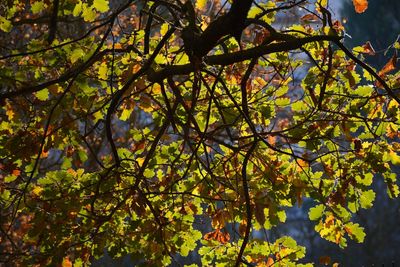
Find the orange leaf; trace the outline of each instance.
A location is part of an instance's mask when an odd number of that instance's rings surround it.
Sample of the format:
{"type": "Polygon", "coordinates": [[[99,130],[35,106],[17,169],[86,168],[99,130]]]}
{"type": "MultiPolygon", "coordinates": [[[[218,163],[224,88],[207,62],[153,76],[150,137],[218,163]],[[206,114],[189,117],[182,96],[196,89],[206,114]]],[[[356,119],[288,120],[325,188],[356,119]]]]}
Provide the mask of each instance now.
{"type": "Polygon", "coordinates": [[[19,176],[21,172],[20,170],[16,169],[12,171],[12,175],[17,176],[19,176]]]}
{"type": "Polygon", "coordinates": [[[362,46],[364,50],[364,54],[365,53],[369,55],[375,55],[375,51],[370,42],[368,41],[362,46]]]}
{"type": "Polygon", "coordinates": [[[219,230],[221,229],[215,229],[217,230],[208,233],[204,235],[204,239],[208,241],[210,240],[214,240],[218,241],[223,244],[229,242],[230,238],[230,237],[229,233],[224,233],[219,230]]]}
{"type": "Polygon", "coordinates": [[[204,235],[204,239],[208,241],[209,240],[216,240],[217,234],[218,236],[219,229],[216,230],[211,232],[210,232],[204,235]]]}
{"type": "Polygon", "coordinates": [[[396,68],[397,57],[398,56],[394,55],[393,56],[385,65],[379,72],[378,75],[380,76],[384,75],[393,70],[396,68]]]}
{"type": "Polygon", "coordinates": [[[64,258],[62,263],[62,267],[72,267],[73,265],[71,261],[68,256],[64,258]]]}
{"type": "Polygon", "coordinates": [[[366,0],[353,0],[354,8],[355,6],[355,11],[358,13],[363,13],[368,7],[368,1],[366,0]]]}
{"type": "Polygon", "coordinates": [[[267,263],[267,267],[272,267],[274,265],[274,261],[273,258],[269,257],[268,258],[267,263]]]}
{"type": "Polygon", "coordinates": [[[339,245],[342,236],[341,233],[342,232],[337,232],[335,236],[336,241],[335,239],[337,245],[338,243],[339,245]]]}
{"type": "Polygon", "coordinates": [[[217,240],[223,244],[228,243],[230,239],[230,237],[229,233],[227,233],[219,232],[219,235],[217,236],[217,240]]]}

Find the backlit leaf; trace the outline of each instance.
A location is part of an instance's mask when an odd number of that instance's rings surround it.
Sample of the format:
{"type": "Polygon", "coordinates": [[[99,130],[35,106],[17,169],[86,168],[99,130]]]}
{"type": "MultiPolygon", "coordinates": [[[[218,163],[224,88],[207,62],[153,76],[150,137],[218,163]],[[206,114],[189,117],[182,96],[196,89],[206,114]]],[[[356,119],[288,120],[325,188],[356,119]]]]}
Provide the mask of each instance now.
{"type": "Polygon", "coordinates": [[[380,71],[379,71],[378,75],[382,76],[395,69],[396,69],[397,56],[395,55],[393,55],[390,59],[380,71]]]}
{"type": "Polygon", "coordinates": [[[354,94],[358,95],[359,96],[366,97],[371,96],[373,91],[374,91],[374,88],[371,86],[359,86],[355,91],[354,89],[354,94]]]}
{"type": "Polygon", "coordinates": [[[318,205],[314,207],[310,208],[308,215],[309,214],[310,221],[311,220],[317,220],[321,218],[323,214],[324,210],[324,206],[321,204],[318,205]]]}
{"type": "Polygon", "coordinates": [[[100,12],[107,12],[109,9],[109,1],[107,0],[94,0],[93,3],[93,7],[100,12]]]}
{"type": "Polygon", "coordinates": [[[42,101],[46,101],[49,97],[49,90],[46,88],[41,90],[37,92],[35,93],[37,94],[35,94],[38,99],[42,101]]]}
{"type": "Polygon", "coordinates": [[[353,0],[353,4],[356,12],[359,13],[363,13],[368,7],[368,0],[353,0]]]}
{"type": "Polygon", "coordinates": [[[5,17],[1,16],[0,17],[0,29],[5,32],[9,32],[12,28],[12,26],[11,21],[7,20],[5,17]]]}
{"type": "Polygon", "coordinates": [[[197,0],[196,3],[196,8],[200,10],[202,10],[206,7],[207,3],[207,0],[197,0]]]}
{"type": "Polygon", "coordinates": [[[348,235],[354,240],[359,243],[363,242],[366,235],[363,227],[360,227],[358,223],[353,223],[349,222],[351,223],[347,223],[344,228],[348,235]]]}

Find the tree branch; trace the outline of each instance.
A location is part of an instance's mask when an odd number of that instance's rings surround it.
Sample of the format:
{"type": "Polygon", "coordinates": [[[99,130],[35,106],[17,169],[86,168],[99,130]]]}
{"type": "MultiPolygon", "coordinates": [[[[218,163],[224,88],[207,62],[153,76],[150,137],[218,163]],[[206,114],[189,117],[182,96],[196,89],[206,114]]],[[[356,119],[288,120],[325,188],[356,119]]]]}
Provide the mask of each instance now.
{"type": "MultiPolygon", "coordinates": [[[[287,41],[260,46],[240,51],[219,55],[206,56],[204,60],[208,65],[217,65],[224,66],[252,59],[264,55],[273,53],[289,51],[301,48],[305,44],[318,41],[331,41],[338,42],[342,37],[323,35],[316,36],[313,36],[301,38],[294,38],[287,41]]],[[[148,80],[152,82],[159,82],[170,76],[179,75],[187,75],[194,71],[194,64],[186,64],[184,65],[175,65],[167,66],[158,71],[150,71],[148,74],[148,80]]]]}

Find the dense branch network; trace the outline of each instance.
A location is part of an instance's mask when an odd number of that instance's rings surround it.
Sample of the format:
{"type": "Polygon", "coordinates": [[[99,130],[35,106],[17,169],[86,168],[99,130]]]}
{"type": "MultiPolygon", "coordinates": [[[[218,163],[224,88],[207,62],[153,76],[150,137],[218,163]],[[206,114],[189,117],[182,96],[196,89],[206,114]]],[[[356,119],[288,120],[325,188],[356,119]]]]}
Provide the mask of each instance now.
{"type": "MultiPolygon", "coordinates": [[[[165,255],[174,260],[177,253],[185,254],[202,237],[208,245],[234,243],[227,257],[234,255],[236,265],[249,264],[246,255],[258,263],[264,261],[251,250],[259,242],[252,239],[252,230],[282,222],[283,206],[295,203],[301,205],[303,196],[312,196],[327,214],[319,216],[321,227],[337,226],[339,232],[325,238],[342,245],[345,232],[354,239],[355,226],[347,220],[346,197],[357,203],[366,182],[357,189],[357,177],[349,163],[362,164],[358,158],[365,157],[365,168],[389,173],[388,165],[375,163],[373,157],[387,157],[373,151],[371,140],[380,136],[383,125],[394,135],[397,124],[393,110],[400,102],[394,85],[385,80],[386,70],[377,73],[342,43],[343,32],[326,8],[316,2],[316,11],[310,11],[306,1],[273,1],[274,7],[249,0],[236,0],[224,7],[218,0],[206,9],[187,1],[130,1],[106,12],[89,23],[90,18],[70,20],[71,12],[63,1],[56,1],[36,21],[29,17],[15,21],[15,25],[32,25],[29,34],[43,31],[44,43],[24,45],[1,55],[0,60],[21,71],[26,70],[26,77],[12,77],[12,68],[0,73],[4,86],[0,90],[1,116],[10,120],[0,128],[12,138],[1,143],[3,150],[1,168],[4,173],[24,168],[24,174],[8,177],[12,194],[0,215],[11,218],[0,226],[1,232],[9,244],[6,248],[7,263],[21,256],[31,262],[30,251],[40,254],[35,263],[59,263],[67,258],[53,253],[64,248],[73,257],[86,260],[93,254],[101,254],[106,243],[119,255],[129,251],[120,245],[128,234],[133,252],[140,254],[143,234],[150,246],[162,248],[149,262],[167,261],[165,255]],[[323,25],[319,28],[305,25],[279,30],[271,18],[298,8],[323,25]],[[25,220],[31,225],[51,224],[49,233],[59,233],[54,237],[28,230],[34,242],[27,244],[18,235],[18,223],[25,220]],[[192,241],[189,236],[197,236],[199,231],[193,227],[196,215],[211,219],[212,231],[192,241]],[[354,71],[355,64],[365,70],[365,77],[379,87],[359,86],[360,79],[354,71]],[[81,37],[70,38],[67,26],[89,25],[81,37]],[[363,145],[355,135],[361,129],[366,132],[363,145]],[[199,13],[207,14],[210,19],[199,22],[199,13]],[[298,76],[305,68],[309,72],[303,79],[298,76]],[[63,228],[57,224],[66,217],[68,221],[63,228]],[[65,240],[65,233],[76,236],[73,240],[65,240]],[[13,148],[16,142],[23,142],[20,150],[13,148]],[[315,66],[305,66],[305,56],[315,66]],[[42,64],[39,69],[31,69],[35,64],[42,64]],[[189,244],[180,250],[177,244],[189,244]]],[[[279,239],[275,250],[264,256],[266,264],[300,258],[300,248],[284,255],[279,239]]],[[[394,150],[383,143],[376,141],[382,153],[390,154],[394,150]]],[[[395,195],[395,183],[389,174],[386,180],[395,195]]],[[[80,3],[82,10],[89,5],[80,3]]]]}

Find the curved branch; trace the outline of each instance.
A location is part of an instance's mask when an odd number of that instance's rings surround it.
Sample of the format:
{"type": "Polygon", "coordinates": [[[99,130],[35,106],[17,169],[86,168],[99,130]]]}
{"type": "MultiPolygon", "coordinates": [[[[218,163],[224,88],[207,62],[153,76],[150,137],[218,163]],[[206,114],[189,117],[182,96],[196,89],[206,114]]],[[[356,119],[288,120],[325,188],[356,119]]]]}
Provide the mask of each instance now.
{"type": "Polygon", "coordinates": [[[242,262],[242,257],[245,249],[249,240],[250,235],[250,231],[252,226],[251,222],[252,218],[251,200],[250,197],[248,184],[247,177],[247,165],[250,158],[257,145],[258,141],[257,138],[255,138],[252,145],[248,151],[247,152],[244,159],[242,169],[242,182],[245,200],[246,210],[246,220],[247,222],[245,231],[245,235],[243,239],[243,242],[237,257],[235,267],[239,267],[241,262],[242,262]]]}
{"type": "MultiPolygon", "coordinates": [[[[268,54],[289,51],[301,48],[304,45],[308,43],[320,41],[331,41],[340,43],[341,37],[324,35],[316,35],[318,36],[313,36],[301,38],[295,38],[282,42],[259,46],[245,50],[225,54],[208,56],[204,60],[207,64],[225,66],[259,57],[268,54]]],[[[193,64],[186,64],[184,65],[175,65],[167,66],[158,71],[148,72],[148,78],[150,82],[160,82],[169,76],[178,75],[186,75],[191,73],[195,69],[193,64]]]]}

